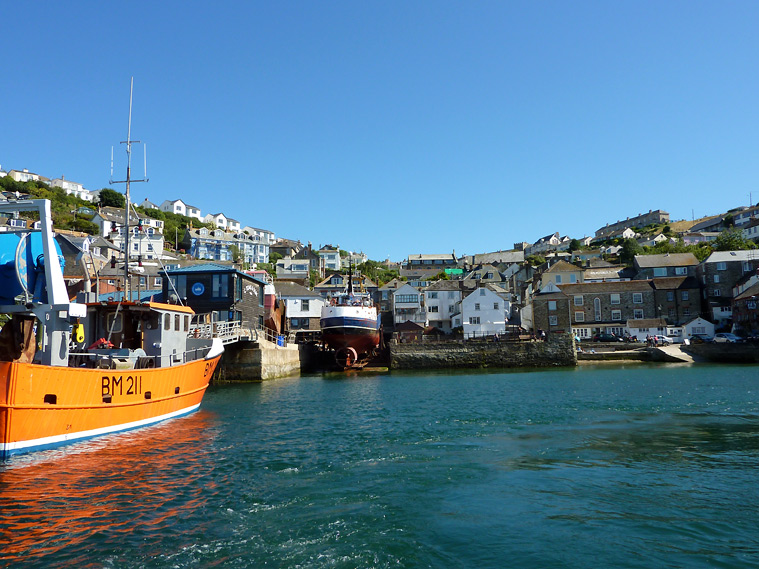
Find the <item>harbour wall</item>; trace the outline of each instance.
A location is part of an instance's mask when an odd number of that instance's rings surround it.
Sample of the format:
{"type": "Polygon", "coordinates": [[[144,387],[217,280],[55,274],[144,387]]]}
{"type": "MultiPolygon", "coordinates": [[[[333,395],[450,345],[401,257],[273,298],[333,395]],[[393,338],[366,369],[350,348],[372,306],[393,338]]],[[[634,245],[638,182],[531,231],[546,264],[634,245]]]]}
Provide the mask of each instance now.
{"type": "Polygon", "coordinates": [[[226,346],[220,365],[218,381],[260,381],[296,375],[300,373],[301,368],[299,347],[295,345],[280,346],[262,339],[256,341],[237,342],[226,346]]]}
{"type": "Polygon", "coordinates": [[[574,338],[567,334],[554,334],[546,341],[512,342],[448,342],[394,343],[390,345],[390,369],[499,368],[577,366],[577,359],[574,338]]]}

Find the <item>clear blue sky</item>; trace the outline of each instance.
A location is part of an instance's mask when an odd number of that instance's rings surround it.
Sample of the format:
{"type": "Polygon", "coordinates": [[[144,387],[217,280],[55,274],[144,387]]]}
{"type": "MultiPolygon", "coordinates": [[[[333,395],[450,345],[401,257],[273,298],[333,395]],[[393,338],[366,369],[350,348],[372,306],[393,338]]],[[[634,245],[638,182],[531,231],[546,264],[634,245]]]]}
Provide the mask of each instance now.
{"type": "MultiPolygon", "coordinates": [[[[436,2],[16,2],[3,5],[0,58],[4,77],[0,93],[0,164],[4,170],[25,168],[51,178],[66,176],[92,190],[109,186],[111,145],[116,145],[116,180],[123,176],[130,77],[135,79],[132,137],[147,142],[149,183],[133,185],[133,202],[182,198],[207,213],[221,212],[248,225],[270,229],[280,236],[366,252],[371,258],[401,260],[411,253],[477,253],[511,248],[515,241],[532,241],[556,231],[575,237],[590,235],[602,224],[657,208],[670,212],[673,220],[718,213],[759,199],[759,2],[640,1],[436,2]]],[[[134,172],[142,175],[142,158],[136,153],[134,172]]]]}

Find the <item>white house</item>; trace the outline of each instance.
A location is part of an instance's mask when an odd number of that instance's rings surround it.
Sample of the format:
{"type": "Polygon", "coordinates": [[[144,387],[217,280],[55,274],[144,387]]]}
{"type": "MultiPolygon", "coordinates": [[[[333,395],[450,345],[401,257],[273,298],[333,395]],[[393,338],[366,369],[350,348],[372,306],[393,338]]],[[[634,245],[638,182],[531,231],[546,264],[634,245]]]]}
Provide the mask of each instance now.
{"type": "Polygon", "coordinates": [[[175,200],[167,200],[162,203],[159,209],[164,212],[168,212],[180,215],[186,215],[186,204],[180,199],[175,200]]]}
{"type": "Polygon", "coordinates": [[[454,323],[462,325],[465,338],[488,336],[505,333],[511,310],[510,301],[506,298],[507,293],[496,293],[492,285],[485,287],[478,287],[461,301],[461,313],[454,318],[454,323]]]}
{"type": "Polygon", "coordinates": [[[94,200],[92,193],[85,189],[83,185],[69,180],[65,180],[65,178],[62,174],[61,178],[55,179],[50,182],[51,187],[58,187],[64,190],[67,195],[73,195],[78,198],[91,202],[94,200]]]}
{"type": "Polygon", "coordinates": [[[240,231],[240,222],[232,218],[227,218],[227,231],[229,231],[235,233],[239,233],[240,231]]]}
{"type": "Polygon", "coordinates": [[[342,266],[340,255],[338,247],[334,247],[330,245],[326,245],[316,253],[321,257],[323,268],[328,271],[339,271],[342,266]]]}
{"type": "Polygon", "coordinates": [[[204,217],[202,217],[200,208],[198,208],[189,204],[185,204],[185,209],[186,213],[184,214],[188,217],[191,217],[197,219],[202,222],[204,217]]]}
{"type": "Polygon", "coordinates": [[[458,281],[454,281],[441,280],[433,283],[424,290],[424,299],[427,318],[429,325],[437,328],[449,334],[453,327],[453,316],[459,312],[459,305],[462,299],[462,292],[458,281]]]}
{"type": "Polygon", "coordinates": [[[409,321],[420,325],[425,326],[427,321],[425,309],[423,303],[423,296],[421,292],[410,285],[406,284],[392,292],[393,300],[393,310],[394,324],[397,326],[409,321]]]}
{"type": "Polygon", "coordinates": [[[8,172],[7,175],[17,182],[39,181],[43,181],[43,179],[40,175],[27,171],[29,170],[25,168],[20,171],[13,169],[8,172]]]}
{"type": "Polygon", "coordinates": [[[321,309],[326,303],[326,299],[303,286],[292,282],[282,281],[274,284],[278,296],[284,300],[286,307],[286,313],[288,321],[288,326],[291,331],[306,330],[320,330],[321,309]]]}
{"type": "Polygon", "coordinates": [[[219,228],[227,230],[228,224],[228,218],[222,213],[218,213],[216,214],[209,214],[204,217],[203,220],[206,223],[213,223],[219,228]]]}
{"type": "Polygon", "coordinates": [[[715,324],[700,317],[697,317],[687,322],[682,326],[683,330],[683,338],[691,338],[695,335],[707,336],[708,337],[713,338],[715,333],[715,324]]]}

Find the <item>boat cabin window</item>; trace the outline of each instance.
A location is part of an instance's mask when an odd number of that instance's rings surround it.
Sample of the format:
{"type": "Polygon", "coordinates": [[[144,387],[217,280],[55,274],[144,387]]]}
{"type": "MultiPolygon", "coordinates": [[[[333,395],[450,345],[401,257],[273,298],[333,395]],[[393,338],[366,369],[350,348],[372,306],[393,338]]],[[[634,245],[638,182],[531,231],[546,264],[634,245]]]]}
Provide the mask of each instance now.
{"type": "Polygon", "coordinates": [[[189,332],[189,327],[190,319],[189,315],[185,315],[184,318],[184,330],[185,332],[189,332]]]}
{"type": "Polygon", "coordinates": [[[123,318],[121,313],[112,313],[107,315],[107,331],[115,333],[121,333],[123,328],[123,318]]]}
{"type": "Polygon", "coordinates": [[[175,331],[180,331],[180,315],[176,314],[174,317],[174,327],[175,331]]]}
{"type": "Polygon", "coordinates": [[[165,316],[164,326],[164,330],[170,330],[171,328],[171,315],[167,313],[165,316]]]}

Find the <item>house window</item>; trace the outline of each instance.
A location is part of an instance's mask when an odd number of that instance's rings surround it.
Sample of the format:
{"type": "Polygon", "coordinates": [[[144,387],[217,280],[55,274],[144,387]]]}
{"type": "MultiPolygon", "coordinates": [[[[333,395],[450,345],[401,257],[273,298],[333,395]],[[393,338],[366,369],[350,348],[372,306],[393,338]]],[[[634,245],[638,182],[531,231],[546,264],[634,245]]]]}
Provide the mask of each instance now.
{"type": "Polygon", "coordinates": [[[480,305],[479,303],[475,303],[474,308],[475,311],[479,311],[480,309],[480,305]]]}
{"type": "Polygon", "coordinates": [[[667,272],[666,268],[665,268],[658,267],[653,269],[653,276],[656,277],[666,277],[667,273],[667,272]]]}
{"type": "Polygon", "coordinates": [[[432,305],[434,306],[428,306],[427,308],[427,312],[430,313],[437,313],[438,311],[438,306],[432,305]]]}
{"type": "Polygon", "coordinates": [[[713,296],[721,296],[721,290],[717,288],[713,290],[713,296]]]}
{"type": "Polygon", "coordinates": [[[162,277],[155,277],[154,282],[154,286],[158,287],[162,286],[162,277]]]}
{"type": "Polygon", "coordinates": [[[574,296],[574,305],[577,306],[583,306],[583,297],[581,296],[574,296]]]}
{"type": "Polygon", "coordinates": [[[486,293],[486,289],[483,288],[479,290],[481,291],[479,292],[480,296],[484,296],[486,293]]]}
{"type": "Polygon", "coordinates": [[[643,319],[644,317],[644,313],[642,309],[634,309],[634,319],[643,319]]]}
{"type": "Polygon", "coordinates": [[[676,267],[675,270],[675,274],[678,276],[682,276],[687,275],[687,268],[685,267],[676,267]]]}
{"type": "Polygon", "coordinates": [[[480,317],[469,317],[469,324],[475,325],[479,325],[480,323],[480,317]]]}
{"type": "Polygon", "coordinates": [[[719,283],[720,281],[720,276],[719,274],[715,274],[713,278],[713,282],[715,283],[719,283]]]}
{"type": "Polygon", "coordinates": [[[497,302],[495,302],[493,306],[494,311],[495,310],[499,310],[499,303],[497,302]]]}
{"type": "Polygon", "coordinates": [[[585,313],[580,311],[576,312],[575,313],[575,322],[584,322],[585,320],[585,313]]]}
{"type": "Polygon", "coordinates": [[[438,297],[438,293],[436,292],[427,292],[427,298],[430,299],[437,299],[438,297]]]}
{"type": "Polygon", "coordinates": [[[229,275],[225,274],[214,274],[212,280],[212,298],[221,298],[227,295],[228,287],[228,281],[229,275]]]}
{"type": "Polygon", "coordinates": [[[418,295],[414,294],[399,294],[396,298],[396,303],[418,303],[418,295]]]}
{"type": "Polygon", "coordinates": [[[550,300],[552,301],[548,301],[548,310],[551,311],[555,311],[557,308],[557,304],[555,300],[550,300]]]}
{"type": "Polygon", "coordinates": [[[600,321],[602,316],[601,311],[601,303],[599,298],[595,298],[593,302],[594,306],[594,313],[595,321],[600,321]]]}
{"type": "Polygon", "coordinates": [[[634,305],[635,304],[639,304],[643,303],[643,297],[642,293],[633,293],[633,297],[632,295],[634,305]]]}
{"type": "Polygon", "coordinates": [[[746,273],[751,271],[751,263],[747,261],[743,263],[743,272],[746,273]]]}
{"type": "Polygon", "coordinates": [[[621,316],[621,310],[612,310],[611,313],[611,319],[614,321],[621,321],[622,317],[621,316]]]}
{"type": "Polygon", "coordinates": [[[310,301],[307,299],[305,299],[301,301],[301,311],[305,312],[309,311],[310,307],[310,301]]]}
{"type": "Polygon", "coordinates": [[[689,300],[689,291],[681,291],[681,298],[684,302],[685,301],[689,300]]]}
{"type": "Polygon", "coordinates": [[[449,313],[453,313],[455,309],[455,305],[449,305],[448,310],[449,313]]]}
{"type": "Polygon", "coordinates": [[[726,270],[726,262],[718,262],[716,268],[717,270],[722,271],[726,270]]]}
{"type": "Polygon", "coordinates": [[[549,316],[549,325],[554,326],[556,326],[558,323],[558,317],[554,315],[553,316],[549,316]]]}
{"type": "Polygon", "coordinates": [[[557,274],[555,277],[555,280],[556,284],[562,284],[562,275],[557,274]]]}
{"type": "Polygon", "coordinates": [[[667,291],[667,301],[671,301],[670,302],[674,301],[674,291],[667,291]]]}

